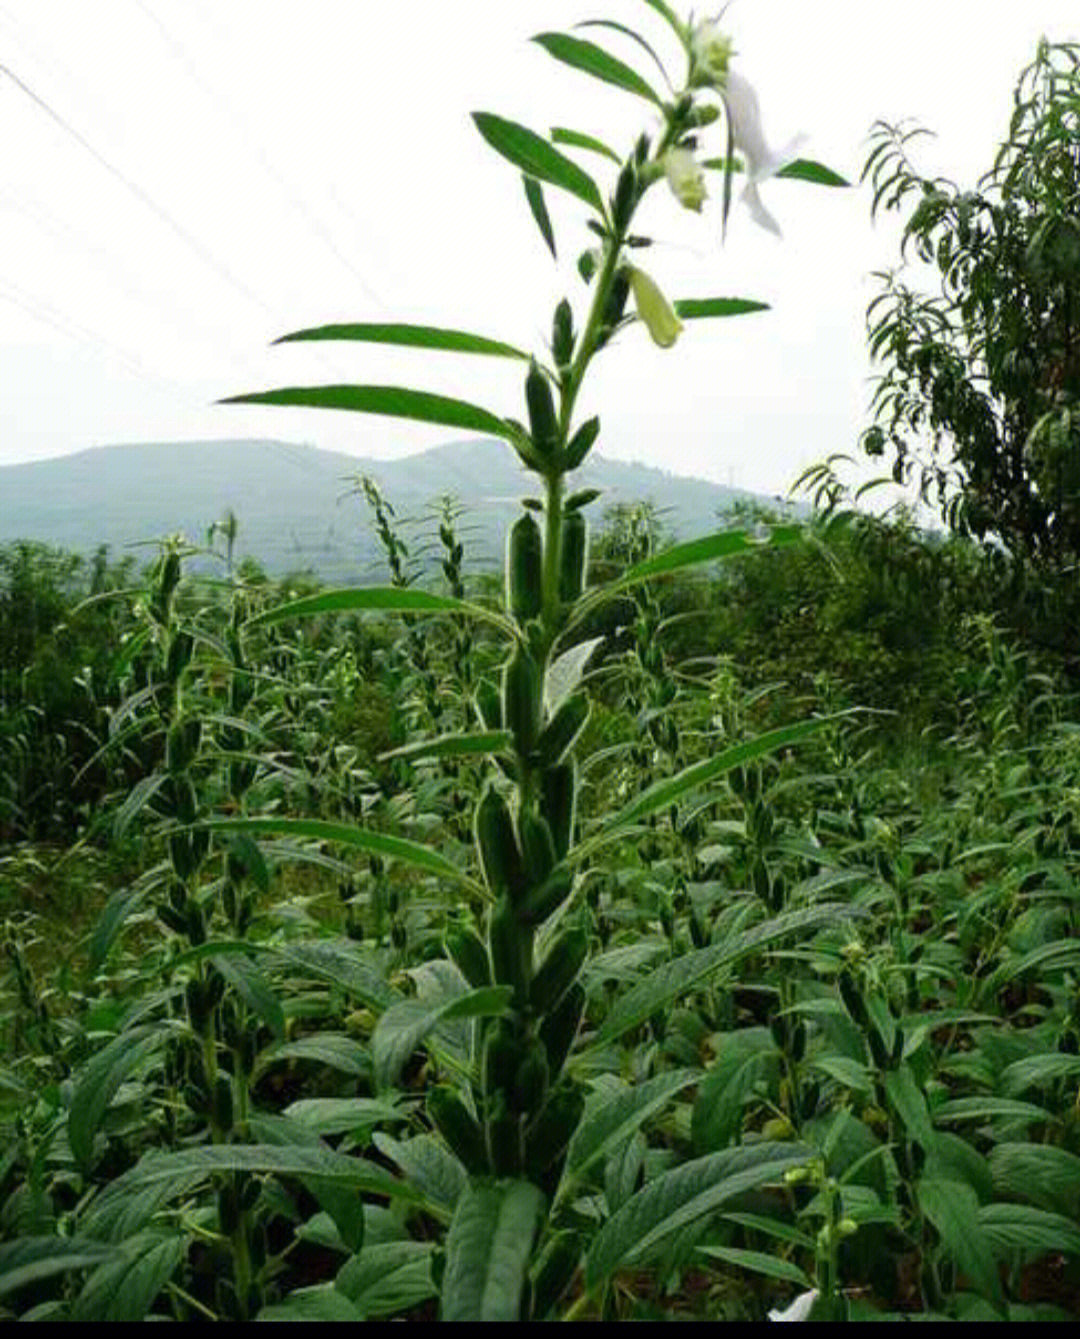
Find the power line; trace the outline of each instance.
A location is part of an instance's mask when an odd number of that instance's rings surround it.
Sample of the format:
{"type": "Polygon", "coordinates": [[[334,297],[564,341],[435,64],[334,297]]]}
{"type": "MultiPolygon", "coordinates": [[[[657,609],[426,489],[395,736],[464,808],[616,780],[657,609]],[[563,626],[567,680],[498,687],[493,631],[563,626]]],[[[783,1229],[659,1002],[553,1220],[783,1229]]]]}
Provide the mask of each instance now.
{"type": "Polygon", "coordinates": [[[5,64],[0,63],[0,75],[6,75],[23,94],[27,97],[115,179],[171,230],[209,267],[221,278],[265,313],[275,317],[275,311],[228,268],[217,259],[205,244],[152,198],[145,190],[118,168],[42,97],[5,64]]]}
{"type": "Polygon", "coordinates": [[[251,146],[262,168],[280,189],[291,206],[305,221],[312,231],[339,262],[357,281],[366,295],[381,308],[386,309],[385,301],[336,242],[321,218],[312,210],[296,187],[284,176],[270,158],[262,142],[231,100],[203,77],[187,49],[170,31],[145,0],[133,0],[134,4],[155,28],[175,59],[182,65],[193,82],[231,117],[251,146]]]}

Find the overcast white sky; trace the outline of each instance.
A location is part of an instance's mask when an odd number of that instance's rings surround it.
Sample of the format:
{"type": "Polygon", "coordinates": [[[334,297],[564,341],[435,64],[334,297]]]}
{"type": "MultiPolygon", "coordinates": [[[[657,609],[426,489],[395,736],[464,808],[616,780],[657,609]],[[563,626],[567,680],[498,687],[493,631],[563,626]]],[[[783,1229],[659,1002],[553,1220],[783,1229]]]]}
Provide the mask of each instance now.
{"type": "MultiPolygon", "coordinates": [[[[554,267],[527,211],[518,174],[481,142],[468,113],[487,109],[542,130],[560,123],[600,134],[624,150],[650,122],[649,104],[560,67],[528,37],[599,15],[639,26],[679,66],[670,32],[641,0],[417,0],[410,5],[350,0],[0,0],[0,61],[91,146],[80,145],[0,70],[0,465],[120,442],[269,437],[373,456],[404,455],[448,439],[448,429],[336,413],[211,406],[215,398],[247,390],[345,380],[409,385],[459,396],[522,418],[518,364],[354,346],[267,347],[277,334],[323,321],[393,319],[457,326],[541,349],[554,303],[564,294],[584,306],[572,261],[588,242],[581,205],[548,190],[564,264],[554,267]]],[[[895,227],[870,224],[867,190],[832,191],[776,180],[762,191],[785,231],[779,243],[738,210],[722,248],[716,199],[700,217],[682,212],[663,188],[650,193],[642,225],[659,240],[644,263],[671,297],[749,295],[773,304],[765,315],[691,324],[673,351],[656,350],[638,325],[599,361],[581,410],[602,413],[602,452],[769,493],[783,492],[806,464],[855,445],[869,393],[863,322],[872,271],[895,262],[895,227]]],[[[736,41],[739,67],[759,90],[767,136],[777,144],[805,131],[805,152],[856,180],[873,120],[914,117],[939,134],[920,151],[926,170],[970,182],[986,168],[1006,127],[1014,81],[1043,33],[1056,40],[1080,38],[1076,0],[824,0],[734,0],[725,21],[736,41]]],[[[632,64],[640,53],[611,34],[610,48],[632,64]]]]}

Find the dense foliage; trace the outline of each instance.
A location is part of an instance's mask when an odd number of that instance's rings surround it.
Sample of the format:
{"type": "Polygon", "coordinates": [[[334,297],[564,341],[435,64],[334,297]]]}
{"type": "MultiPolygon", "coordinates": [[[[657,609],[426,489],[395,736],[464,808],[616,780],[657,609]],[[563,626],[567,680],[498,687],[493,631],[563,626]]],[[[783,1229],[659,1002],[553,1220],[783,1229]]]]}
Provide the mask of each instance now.
{"type": "Polygon", "coordinates": [[[429,392],[386,386],[295,387],[236,398],[415,418],[499,435],[520,458],[531,490],[509,532],[501,580],[469,572],[465,519],[449,498],[437,504],[438,578],[420,581],[391,499],[360,480],[390,579],[358,590],[280,589],[234,559],[235,517],[214,525],[221,571],[200,576],[186,540],[170,537],[131,589],[110,589],[105,562],[88,601],[63,554],[13,552],[13,618],[37,620],[9,654],[0,728],[57,733],[73,789],[92,777],[92,800],[57,810],[27,768],[12,777],[0,867],[4,912],[0,1087],[0,1298],[8,1316],[40,1320],[764,1318],[1060,1319],[1076,1313],[1080,1240],[1080,1011],[1075,888],[1080,840],[1080,756],[1065,666],[1023,644],[997,619],[995,558],[969,543],[928,540],[909,526],[835,515],[817,527],[744,522],[672,545],[648,508],[622,508],[593,542],[595,491],[567,486],[601,429],[574,416],[583,377],[632,319],[669,349],[687,321],[760,309],[747,298],[669,300],[632,259],[648,241],[631,229],[641,199],[664,179],[683,208],[703,207],[706,165],[722,173],[725,223],[737,171],[752,218],[775,231],[758,187],[777,172],[836,186],[828,169],[767,148],[755,97],[717,20],[683,24],[663,0],[646,0],[686,58],[682,87],[666,102],[639,73],[583,37],[546,33],[536,40],[557,59],[651,103],[662,124],[624,159],[579,130],[537,134],[486,112],[477,129],[518,170],[544,243],[557,250],[544,185],[585,203],[595,244],[580,257],[585,316],[561,299],[542,360],[488,337],[437,327],[358,323],[297,332],[296,339],[389,343],[525,363],[523,422],[429,392]],[[85,761],[46,671],[74,648],[97,669],[85,761]],[[618,163],[609,193],[561,149],[567,147],[618,163]],[[698,162],[700,133],[723,121],[725,158],[698,162]]]}
{"type": "Polygon", "coordinates": [[[972,190],[922,175],[908,156],[915,130],[881,124],[864,170],[874,185],[874,207],[908,211],[902,245],[933,270],[938,291],[926,292],[897,272],[882,276],[882,290],[871,306],[870,348],[885,366],[875,396],[877,423],[864,435],[863,446],[872,455],[892,454],[896,481],[915,482],[924,496],[938,501],[947,520],[968,534],[996,536],[1016,557],[1058,569],[1080,552],[1080,193],[1080,46],[1043,42],[1017,85],[1009,130],[990,170],[972,190]]]}

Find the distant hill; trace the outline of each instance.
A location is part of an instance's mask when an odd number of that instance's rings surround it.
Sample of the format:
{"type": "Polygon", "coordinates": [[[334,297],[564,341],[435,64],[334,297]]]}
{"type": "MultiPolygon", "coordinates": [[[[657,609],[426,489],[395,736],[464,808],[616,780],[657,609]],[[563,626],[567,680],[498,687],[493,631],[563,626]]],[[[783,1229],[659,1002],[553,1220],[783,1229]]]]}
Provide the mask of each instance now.
{"type": "MultiPolygon", "coordinates": [[[[381,577],[381,551],[372,530],[368,505],[349,493],[362,473],[374,477],[402,524],[403,536],[422,562],[435,530],[429,519],[440,496],[451,495],[466,509],[459,526],[466,535],[467,567],[493,566],[501,555],[506,524],[519,512],[519,501],[536,483],[505,444],[485,438],[451,443],[393,461],[378,461],[275,441],[231,441],[98,447],[47,461],[0,467],[0,543],[29,538],[87,554],[105,542],[117,557],[125,546],[179,532],[201,544],[210,524],[231,508],[239,521],[237,556],[252,555],[273,575],[310,568],[330,584],[381,577]]],[[[599,522],[606,508],[624,502],[650,501],[663,513],[668,533],[684,539],[716,528],[717,519],[739,501],[779,506],[774,500],[652,468],[593,456],[574,477],[574,487],[599,487],[604,495],[589,512],[599,522]]]]}

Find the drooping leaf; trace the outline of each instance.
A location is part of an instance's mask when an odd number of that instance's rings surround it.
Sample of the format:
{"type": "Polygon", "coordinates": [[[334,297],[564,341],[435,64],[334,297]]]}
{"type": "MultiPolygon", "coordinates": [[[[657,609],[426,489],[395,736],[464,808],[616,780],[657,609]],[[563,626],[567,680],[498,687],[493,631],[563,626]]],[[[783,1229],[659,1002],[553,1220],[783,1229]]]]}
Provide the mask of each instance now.
{"type": "Polygon", "coordinates": [[[386,1101],[367,1098],[313,1098],[297,1100],[287,1107],[283,1114],[318,1136],[339,1135],[362,1129],[370,1129],[379,1124],[401,1123],[409,1119],[408,1111],[401,1109],[386,1101]]]}
{"type": "Polygon", "coordinates": [[[472,991],[458,997],[439,1001],[407,1000],[393,1006],[380,1019],[372,1039],[376,1081],[380,1090],[394,1086],[404,1065],[418,1045],[439,1023],[455,1019],[497,1016],[505,1012],[512,995],[511,987],[493,986],[472,991]]]}
{"type": "Polygon", "coordinates": [[[666,1008],[672,1001],[688,994],[712,974],[732,964],[748,954],[765,950],[788,936],[818,930],[852,914],[851,909],[839,904],[824,904],[820,906],[783,914],[750,929],[731,936],[722,942],[682,955],[651,972],[622,996],[616,998],[596,1037],[596,1045],[604,1045],[645,1021],[658,1009],[666,1008]]]}
{"type": "Polygon", "coordinates": [[[1029,1260],[1044,1254],[1062,1252],[1080,1258],[1080,1229],[1075,1222],[1060,1214],[1021,1204],[995,1203],[978,1208],[979,1226],[997,1257],[1016,1255],[1029,1260]]]}
{"type": "Polygon", "coordinates": [[[446,735],[436,739],[419,741],[379,755],[379,762],[394,759],[414,762],[423,759],[496,754],[505,751],[512,742],[512,735],[506,731],[446,735]]]}
{"type": "Polygon", "coordinates": [[[214,965],[253,1013],[259,1017],[276,1037],[281,1038],[285,1032],[285,1019],[282,1005],[269,983],[259,970],[248,960],[237,954],[214,958],[214,965]]]}
{"type": "MultiPolygon", "coordinates": [[[[830,187],[849,187],[851,183],[828,167],[813,160],[797,159],[781,168],[775,175],[782,178],[805,181],[809,183],[830,187]]],[[[745,172],[745,162],[736,156],[730,154],[726,157],[706,159],[701,165],[707,169],[722,172],[726,174],[745,172]]]]}
{"type": "Polygon", "coordinates": [[[327,1322],[358,1323],[365,1319],[363,1312],[350,1301],[345,1295],[330,1284],[320,1284],[293,1290],[279,1302],[264,1307],[255,1318],[259,1321],[323,1323],[327,1322]]]}
{"type": "Polygon", "coordinates": [[[738,1269],[757,1273],[808,1288],[812,1286],[811,1281],[802,1269],[792,1262],[780,1257],[750,1250],[710,1245],[696,1247],[700,1253],[734,1266],[738,1269]]]}
{"type": "Polygon", "coordinates": [[[369,1078],[372,1072],[372,1062],[367,1048],[351,1037],[336,1033],[314,1033],[294,1040],[273,1043],[262,1051],[256,1060],[254,1076],[258,1077],[274,1064],[288,1060],[303,1060],[323,1065],[360,1078],[369,1078]]]}
{"type": "Polygon", "coordinates": [[[572,1139],[567,1153],[566,1174],[571,1177],[580,1177],[598,1160],[637,1129],[676,1094],[701,1078],[700,1072],[693,1070],[682,1070],[659,1076],[612,1096],[605,1092],[602,1098],[587,1105],[585,1114],[572,1139]]]}
{"type": "Polygon", "coordinates": [[[679,38],[684,47],[688,47],[688,36],[686,27],[666,0],[643,0],[647,5],[664,18],[679,38]]]}
{"type": "Polygon", "coordinates": [[[735,1197],[757,1187],[781,1179],[787,1168],[806,1163],[813,1153],[804,1145],[762,1142],[737,1147],[691,1161],[650,1181],[607,1221],[596,1236],[589,1252],[586,1270],[586,1285],[592,1289],[622,1266],[647,1259],[650,1251],[672,1234],[713,1213],[735,1197]]]}
{"type": "Polygon", "coordinates": [[[593,28],[602,28],[616,32],[632,41],[648,54],[655,64],[670,89],[672,85],[662,61],[652,45],[638,33],[629,27],[616,21],[605,19],[585,20],[573,26],[578,29],[593,28]]]}
{"type": "Polygon", "coordinates": [[[178,1233],[162,1236],[158,1233],[148,1232],[136,1236],[123,1244],[122,1257],[102,1263],[89,1277],[73,1305],[71,1319],[78,1322],[117,1323],[140,1322],[146,1319],[155,1301],[186,1256],[189,1243],[187,1237],[178,1233]]]}
{"type": "Polygon", "coordinates": [[[945,1249],[961,1271],[969,1277],[983,1296],[999,1304],[1001,1300],[1000,1281],[988,1238],[980,1225],[978,1200],[973,1190],[965,1183],[923,1176],[916,1185],[916,1194],[920,1209],[940,1235],[945,1249]]]}
{"type": "Polygon", "coordinates": [[[435,1243],[406,1240],[368,1245],[341,1268],[335,1281],[335,1288],[350,1299],[365,1319],[390,1316],[417,1306],[437,1294],[432,1268],[435,1243]]]}
{"type": "Polygon", "coordinates": [[[739,298],[712,298],[710,299],[678,299],[672,304],[678,316],[683,319],[722,318],[769,310],[769,304],[755,300],[739,298]]]}
{"type": "Polygon", "coordinates": [[[148,889],[137,886],[118,890],[110,897],[95,926],[88,951],[90,970],[96,972],[104,963],[125,921],[138,908],[148,895],[148,889]]]}
{"type": "Polygon", "coordinates": [[[537,35],[533,39],[556,59],[597,79],[642,97],[659,107],[663,101],[637,72],[595,44],[566,34],[550,32],[537,35]]]}
{"type": "Polygon", "coordinates": [[[544,1197],[538,1188],[521,1180],[470,1184],[460,1197],[450,1227],[446,1243],[446,1265],[441,1298],[441,1319],[448,1322],[521,1321],[521,1300],[533,1243],[544,1207],[544,1197]]]}
{"type": "Polygon", "coordinates": [[[432,1135],[421,1135],[406,1139],[395,1139],[382,1132],[376,1132],[372,1140],[380,1153],[398,1167],[408,1181],[423,1197],[425,1211],[441,1221],[449,1221],[468,1181],[464,1167],[439,1138],[432,1135]]]}
{"type": "Polygon", "coordinates": [[[116,1257],[116,1247],[82,1237],[41,1236],[19,1238],[13,1241],[0,1243],[0,1297],[46,1278],[75,1269],[97,1266],[116,1257]]]}
{"type": "Polygon", "coordinates": [[[550,133],[551,140],[555,143],[577,148],[598,154],[621,166],[621,161],[618,154],[606,144],[595,137],[585,133],[564,127],[553,127],[550,133]]]}
{"type": "Polygon", "coordinates": [[[396,387],[357,385],[331,385],[325,386],[284,388],[229,397],[218,402],[224,404],[260,404],[277,406],[319,408],[383,415],[443,425],[508,438],[514,434],[505,421],[489,411],[466,402],[428,392],[396,387]]]}
{"type": "Polygon", "coordinates": [[[390,344],[400,346],[529,360],[529,354],[511,345],[490,338],[456,330],[407,324],[341,323],[300,330],[277,338],[275,344],[308,341],[353,341],[390,344]]]}
{"type": "Polygon", "coordinates": [[[503,616],[482,606],[412,588],[392,587],[359,587],[326,591],[279,605],[255,615],[244,624],[247,628],[325,614],[358,612],[451,614],[473,618],[491,623],[513,636],[517,632],[511,622],[503,616]]]}
{"type": "Polygon", "coordinates": [[[601,831],[581,844],[570,855],[575,859],[583,858],[653,813],[666,809],[687,795],[709,784],[735,767],[812,737],[830,722],[826,717],[771,731],[724,750],[714,757],[692,765],[676,775],[653,784],[605,823],[601,831]]]}
{"type": "Polygon", "coordinates": [[[988,1160],[994,1186],[998,1191],[1025,1201],[1052,1212],[1061,1213],[1075,1221],[1080,1211],[1080,1157],[1053,1144],[999,1143],[990,1150],[988,1160]]]}
{"type": "Polygon", "coordinates": [[[540,136],[523,126],[490,113],[478,112],[472,116],[482,136],[493,148],[527,175],[568,191],[602,213],[603,207],[599,190],[589,175],[540,136]]]}
{"type": "Polygon", "coordinates": [[[554,230],[540,181],[527,174],[523,174],[523,182],[525,194],[531,212],[543,239],[554,260],[558,259],[554,230]]]}
{"type": "Polygon", "coordinates": [[[317,820],[268,817],[260,818],[212,820],[199,826],[225,832],[274,833],[348,845],[367,852],[398,860],[436,876],[471,886],[472,882],[465,873],[432,848],[404,839],[349,824],[317,820]]]}
{"type": "Polygon", "coordinates": [[[169,1027],[154,1023],[135,1028],[114,1038],[87,1063],[78,1080],[72,1097],[68,1120],[69,1143],[77,1162],[84,1168],[89,1166],[93,1153],[94,1137],[111,1102],[122,1082],[142,1064],[164,1047],[170,1035],[169,1027]]]}

